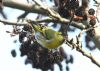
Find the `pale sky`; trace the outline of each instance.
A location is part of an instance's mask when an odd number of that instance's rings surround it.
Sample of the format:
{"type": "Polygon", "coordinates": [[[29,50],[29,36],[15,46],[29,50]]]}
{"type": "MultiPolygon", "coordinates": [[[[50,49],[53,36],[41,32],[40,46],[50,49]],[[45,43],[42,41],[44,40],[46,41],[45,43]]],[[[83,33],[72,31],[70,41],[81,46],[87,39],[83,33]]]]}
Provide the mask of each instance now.
{"type": "MultiPolygon", "coordinates": [[[[19,48],[20,44],[18,43],[15,44],[13,43],[14,39],[18,40],[18,36],[14,37],[10,37],[10,34],[9,34],[4,31],[9,30],[10,30],[11,32],[12,28],[11,26],[3,25],[1,22],[0,25],[0,71],[42,71],[38,69],[33,69],[31,65],[30,64],[26,65],[25,66],[24,62],[26,58],[24,55],[24,57],[20,57],[20,53],[19,48]],[[17,53],[17,57],[15,58],[14,59],[11,55],[11,51],[12,49],[16,49],[17,53]]],[[[75,50],[71,50],[71,48],[64,44],[65,45],[62,45],[66,51],[66,53],[71,54],[74,56],[74,62],[73,64],[69,64],[70,68],[70,71],[100,71],[100,68],[98,67],[89,60],[91,59],[88,59],[88,58],[84,56],[80,53],[75,50]]],[[[17,10],[17,15],[16,13],[16,9],[5,8],[4,10],[7,14],[7,15],[9,18],[9,20],[13,20],[12,21],[16,19],[17,16],[23,13],[22,11],[17,10]]],[[[100,51],[97,49],[91,52],[94,57],[96,58],[99,63],[100,61],[100,51]]],[[[70,33],[69,32],[70,36],[71,37],[75,37],[75,35],[77,35],[78,33],[77,32],[80,30],[77,30],[76,33],[70,33]],[[74,35],[74,36],[72,36],[70,35],[74,35]]],[[[26,17],[28,18],[32,18],[30,19],[34,18],[34,14],[31,14],[26,17]]],[[[89,50],[86,50],[84,40],[82,40],[84,48],[82,49],[84,49],[88,52],[90,52],[89,50]]],[[[58,67],[59,66],[55,65],[55,69],[56,67],[55,71],[59,71],[58,67]]],[[[64,67],[63,68],[64,71],[65,71],[65,65],[64,60],[62,63],[64,67]]],[[[19,0],[21,3],[21,1],[23,2],[26,0],[19,0]]],[[[0,19],[2,19],[1,15],[0,14],[0,19]]],[[[81,38],[84,39],[84,37],[81,38]]]]}

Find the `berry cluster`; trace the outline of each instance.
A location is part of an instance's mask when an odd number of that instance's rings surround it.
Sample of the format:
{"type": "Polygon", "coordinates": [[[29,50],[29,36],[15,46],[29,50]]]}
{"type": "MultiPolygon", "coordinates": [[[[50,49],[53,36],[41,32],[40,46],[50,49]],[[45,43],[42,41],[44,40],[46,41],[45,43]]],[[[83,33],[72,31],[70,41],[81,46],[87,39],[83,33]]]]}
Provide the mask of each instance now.
{"type": "Polygon", "coordinates": [[[93,26],[96,24],[96,17],[94,16],[95,12],[95,10],[91,8],[91,10],[90,8],[88,12],[90,16],[89,15],[90,20],[89,23],[92,27],[93,26]]]}
{"type": "MultiPolygon", "coordinates": [[[[57,51],[53,52],[43,47],[39,44],[37,42],[34,37],[34,35],[32,35],[33,31],[32,33],[32,29],[29,25],[25,25],[22,30],[19,36],[19,41],[21,44],[20,48],[21,56],[25,56],[26,54],[27,58],[25,62],[25,64],[29,64],[28,63],[32,64],[33,69],[34,68],[41,69],[43,71],[47,71],[49,69],[52,71],[54,71],[54,64],[57,64],[59,67],[60,71],[63,71],[61,62],[64,60],[66,61],[66,71],[70,70],[69,69],[68,63],[73,63],[73,57],[71,54],[69,59],[68,56],[68,54],[67,56],[63,48],[61,47],[60,46],[59,51],[57,51]],[[26,37],[26,41],[25,39],[26,37]]],[[[15,50],[11,50],[13,51],[11,53],[14,58],[16,55],[15,50]]]]}
{"type": "MultiPolygon", "coordinates": [[[[58,1],[59,5],[58,3],[59,7],[59,10],[58,8],[59,12],[59,13],[62,17],[67,18],[71,16],[71,10],[74,10],[78,8],[79,6],[79,1],[77,0],[58,0],[59,2],[58,1]]],[[[57,4],[57,1],[56,2],[57,4]]]]}
{"type": "Polygon", "coordinates": [[[58,11],[61,16],[65,18],[67,18],[71,17],[73,12],[74,12],[75,16],[75,20],[80,20],[80,16],[81,18],[81,20],[87,20],[87,15],[85,9],[87,8],[88,4],[89,1],[85,0],[82,0],[82,4],[83,5],[79,6],[79,0],[54,0],[55,6],[58,6],[58,11]],[[77,15],[77,19],[76,17],[77,15]]]}

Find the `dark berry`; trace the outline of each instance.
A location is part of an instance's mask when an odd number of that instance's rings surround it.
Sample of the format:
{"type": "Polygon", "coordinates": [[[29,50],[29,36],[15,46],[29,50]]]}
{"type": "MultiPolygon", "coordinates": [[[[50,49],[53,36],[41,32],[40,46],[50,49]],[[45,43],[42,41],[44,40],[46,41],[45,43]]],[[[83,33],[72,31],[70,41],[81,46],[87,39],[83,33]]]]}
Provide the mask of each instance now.
{"type": "Polygon", "coordinates": [[[69,71],[69,67],[67,65],[66,67],[66,71],[69,71]]]}
{"type": "Polygon", "coordinates": [[[93,20],[90,20],[89,24],[92,26],[94,26],[96,24],[96,20],[95,19],[91,19],[93,20]]]}
{"type": "Polygon", "coordinates": [[[90,8],[88,12],[90,15],[94,15],[95,14],[95,10],[92,8],[91,9],[90,8]]]}
{"type": "Polygon", "coordinates": [[[73,57],[74,56],[70,55],[70,59],[69,62],[72,63],[73,63],[73,57]]]}
{"type": "Polygon", "coordinates": [[[13,57],[16,57],[16,51],[14,50],[12,50],[11,53],[13,57]]]}

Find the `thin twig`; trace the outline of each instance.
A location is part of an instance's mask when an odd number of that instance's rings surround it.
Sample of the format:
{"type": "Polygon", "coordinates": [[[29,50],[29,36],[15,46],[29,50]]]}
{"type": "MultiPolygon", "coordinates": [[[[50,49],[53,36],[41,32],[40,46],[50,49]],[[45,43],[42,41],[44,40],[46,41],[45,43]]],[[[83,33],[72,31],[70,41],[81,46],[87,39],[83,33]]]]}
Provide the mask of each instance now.
{"type": "MultiPolygon", "coordinates": [[[[62,21],[54,19],[48,18],[47,19],[37,20],[30,20],[34,23],[42,23],[43,22],[50,23],[50,22],[62,24],[62,23],[65,24],[69,22],[65,22],[63,23],[62,21]]],[[[23,26],[24,25],[29,23],[25,23],[21,22],[22,23],[17,22],[19,23],[15,22],[6,20],[0,20],[0,22],[4,23],[6,25],[10,25],[23,26]],[[17,23],[17,24],[16,25],[16,23],[17,23]]],[[[81,23],[76,22],[72,21],[71,25],[81,30],[86,28],[85,25],[84,25],[81,23]]]]}
{"type": "MultiPolygon", "coordinates": [[[[97,60],[93,57],[92,56],[91,54],[86,52],[82,49],[82,45],[78,45],[82,43],[80,41],[79,44],[74,43],[73,40],[71,43],[69,39],[67,39],[66,44],[67,44],[71,47],[75,49],[79,52],[83,54],[82,55],[87,57],[88,58],[95,64],[99,67],[100,67],[100,63],[96,61],[97,60]]],[[[78,39],[78,41],[79,41],[79,40],[78,39]]]]}
{"type": "Polygon", "coordinates": [[[0,20],[0,22],[1,22],[5,25],[14,25],[19,26],[23,26],[28,23],[21,23],[13,22],[6,20],[0,20]]]}
{"type": "Polygon", "coordinates": [[[95,25],[95,26],[88,28],[84,29],[78,34],[78,38],[81,38],[84,33],[86,33],[86,32],[96,28],[100,26],[100,25],[95,25]]]}

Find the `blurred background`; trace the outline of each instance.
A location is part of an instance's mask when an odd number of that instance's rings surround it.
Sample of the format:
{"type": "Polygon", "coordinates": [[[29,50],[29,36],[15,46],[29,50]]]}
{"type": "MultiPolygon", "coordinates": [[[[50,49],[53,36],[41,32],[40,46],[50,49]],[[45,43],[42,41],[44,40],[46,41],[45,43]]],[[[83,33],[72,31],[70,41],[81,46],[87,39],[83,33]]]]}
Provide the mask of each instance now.
{"type": "MultiPolygon", "coordinates": [[[[19,55],[21,54],[19,50],[20,46],[20,43],[18,39],[18,35],[17,35],[13,37],[11,37],[10,33],[5,32],[7,31],[11,31],[13,30],[13,26],[8,25],[4,25],[4,24],[0,22],[0,71],[42,71],[39,69],[32,68],[32,65],[31,64],[25,65],[25,62],[26,56],[22,57],[19,55]],[[14,58],[11,53],[13,49],[16,50],[16,57],[14,58]]],[[[66,54],[74,56],[73,57],[73,63],[69,63],[68,65],[70,70],[68,71],[100,71],[100,68],[96,66],[96,65],[91,62],[91,60],[84,56],[79,52],[78,53],[75,49],[73,50],[65,44],[62,45],[62,46],[66,52],[66,54]]],[[[7,18],[7,20],[14,21],[16,21],[17,17],[19,17],[22,13],[23,15],[24,11],[16,9],[5,7],[4,7],[3,11],[5,14],[7,18]]],[[[86,48],[85,37],[86,34],[84,34],[81,39],[82,39],[83,49],[87,52],[92,54],[93,56],[93,58],[94,56],[99,63],[100,61],[100,51],[97,49],[90,51],[90,50],[86,48]]],[[[79,29],[75,29],[74,33],[72,32],[68,32],[69,37],[71,38],[75,38],[76,34],[77,36],[80,31],[79,29]]],[[[34,20],[36,18],[37,14],[35,14],[31,13],[27,15],[26,18],[34,20]]],[[[89,7],[92,8],[94,8],[96,11],[96,7],[93,6],[94,2],[91,0],[90,4],[89,2],[89,7]]],[[[58,30],[60,26],[61,25],[57,25],[55,28],[53,27],[52,27],[52,23],[48,25],[54,29],[57,30],[58,30]]],[[[66,68],[65,70],[66,66],[65,61],[62,61],[63,69],[63,71],[66,71],[66,68]]],[[[48,0],[46,0],[47,4],[48,5],[50,6],[55,5],[53,3],[48,0]]],[[[16,1],[24,3],[28,3],[27,2],[26,0],[16,0],[16,1]]],[[[60,71],[58,66],[55,63],[55,71],[60,71]]],[[[0,14],[0,19],[4,19],[5,18],[1,15],[3,14],[0,14]]],[[[94,45],[92,42],[89,44],[94,45]]],[[[32,1],[30,0],[29,0],[30,2],[32,1]]]]}

